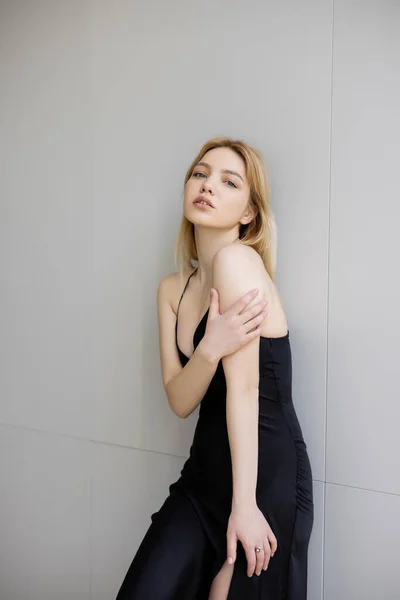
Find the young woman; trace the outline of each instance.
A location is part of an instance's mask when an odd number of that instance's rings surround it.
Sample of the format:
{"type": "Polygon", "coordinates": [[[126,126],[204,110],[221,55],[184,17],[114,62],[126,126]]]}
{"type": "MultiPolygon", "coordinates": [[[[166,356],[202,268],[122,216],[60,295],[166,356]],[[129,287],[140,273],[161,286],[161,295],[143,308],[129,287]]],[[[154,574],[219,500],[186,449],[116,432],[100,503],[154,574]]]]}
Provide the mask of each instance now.
{"type": "Polygon", "coordinates": [[[179,271],[164,278],[158,288],[158,307],[161,367],[164,386],[171,409],[184,419],[200,404],[199,416],[189,457],[160,510],[151,516],[152,522],[127,573],[116,600],[306,600],[308,545],[313,523],[312,473],[305,443],[292,401],[291,351],[285,314],[274,282],[275,266],[275,224],[270,205],[267,176],[260,154],[245,143],[227,138],[217,138],[206,143],[190,167],[185,178],[183,214],[176,250],[179,271]],[[190,265],[196,260],[199,266],[185,270],[184,263],[190,265]]]}

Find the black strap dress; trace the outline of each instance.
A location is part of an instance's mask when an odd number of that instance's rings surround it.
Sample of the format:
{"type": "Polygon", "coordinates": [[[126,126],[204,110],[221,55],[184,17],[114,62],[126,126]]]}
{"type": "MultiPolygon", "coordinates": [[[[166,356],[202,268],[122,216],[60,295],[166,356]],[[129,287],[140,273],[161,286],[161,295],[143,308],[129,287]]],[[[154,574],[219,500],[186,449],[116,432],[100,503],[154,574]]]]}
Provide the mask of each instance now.
{"type": "MultiPolygon", "coordinates": [[[[227,558],[226,530],[231,508],[232,492],[232,468],[226,418],[226,382],[221,360],[202,400],[189,458],[185,462],[179,478],[169,488],[170,493],[160,510],[151,516],[152,523],[129,569],[116,600],[207,600],[211,582],[227,558]]],[[[261,337],[259,353],[259,390],[258,471],[256,491],[257,504],[270,525],[278,541],[278,548],[266,571],[262,571],[260,575],[247,576],[247,561],[242,545],[238,542],[236,560],[228,600],[307,600],[307,556],[314,515],[313,504],[312,474],[306,446],[292,400],[292,370],[291,351],[288,332],[285,336],[274,338],[261,337]]],[[[196,328],[193,339],[195,349],[204,335],[208,310],[196,328]]],[[[179,348],[176,335],[176,343],[182,366],[190,360],[179,348]]],[[[188,278],[178,305],[178,309],[184,293],[195,270],[188,278]]]]}

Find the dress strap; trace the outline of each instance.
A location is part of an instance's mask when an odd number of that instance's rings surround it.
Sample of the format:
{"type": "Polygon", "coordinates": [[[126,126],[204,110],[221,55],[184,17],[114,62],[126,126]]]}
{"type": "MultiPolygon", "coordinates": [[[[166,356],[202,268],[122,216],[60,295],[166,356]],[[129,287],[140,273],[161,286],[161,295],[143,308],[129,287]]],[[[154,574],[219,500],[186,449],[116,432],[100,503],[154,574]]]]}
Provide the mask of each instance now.
{"type": "Polygon", "coordinates": [[[178,305],[176,315],[176,319],[178,319],[178,315],[180,304],[189,282],[192,276],[198,269],[199,268],[195,268],[195,269],[190,275],[187,280],[181,295],[178,305]]]}

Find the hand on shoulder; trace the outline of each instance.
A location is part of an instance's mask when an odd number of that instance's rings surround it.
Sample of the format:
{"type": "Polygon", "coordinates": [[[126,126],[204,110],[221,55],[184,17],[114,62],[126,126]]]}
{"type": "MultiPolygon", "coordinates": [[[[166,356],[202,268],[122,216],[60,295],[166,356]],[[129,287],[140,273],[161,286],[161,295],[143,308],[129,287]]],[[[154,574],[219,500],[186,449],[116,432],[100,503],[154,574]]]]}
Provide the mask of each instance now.
{"type": "Polygon", "coordinates": [[[220,249],[216,254],[213,261],[213,285],[219,292],[221,304],[221,310],[223,311],[240,297],[251,289],[256,288],[260,289],[260,294],[255,298],[255,302],[259,301],[263,298],[267,298],[269,285],[272,283],[260,256],[252,247],[239,243],[234,243],[220,249]]]}

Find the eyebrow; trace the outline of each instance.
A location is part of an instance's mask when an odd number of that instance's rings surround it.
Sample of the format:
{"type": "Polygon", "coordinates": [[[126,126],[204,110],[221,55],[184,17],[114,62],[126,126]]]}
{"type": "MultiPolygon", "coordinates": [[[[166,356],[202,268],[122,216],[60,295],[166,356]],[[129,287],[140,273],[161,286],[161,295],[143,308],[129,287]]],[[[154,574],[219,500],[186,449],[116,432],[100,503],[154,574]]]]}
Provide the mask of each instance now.
{"type": "MultiPolygon", "coordinates": [[[[238,173],[234,171],[228,169],[224,169],[220,172],[225,173],[226,173],[234,175],[238,177],[243,181],[244,181],[241,175],[238,173]]],[[[204,162],[200,162],[195,166],[204,166],[210,169],[211,169],[211,165],[208,163],[204,162]]]]}

